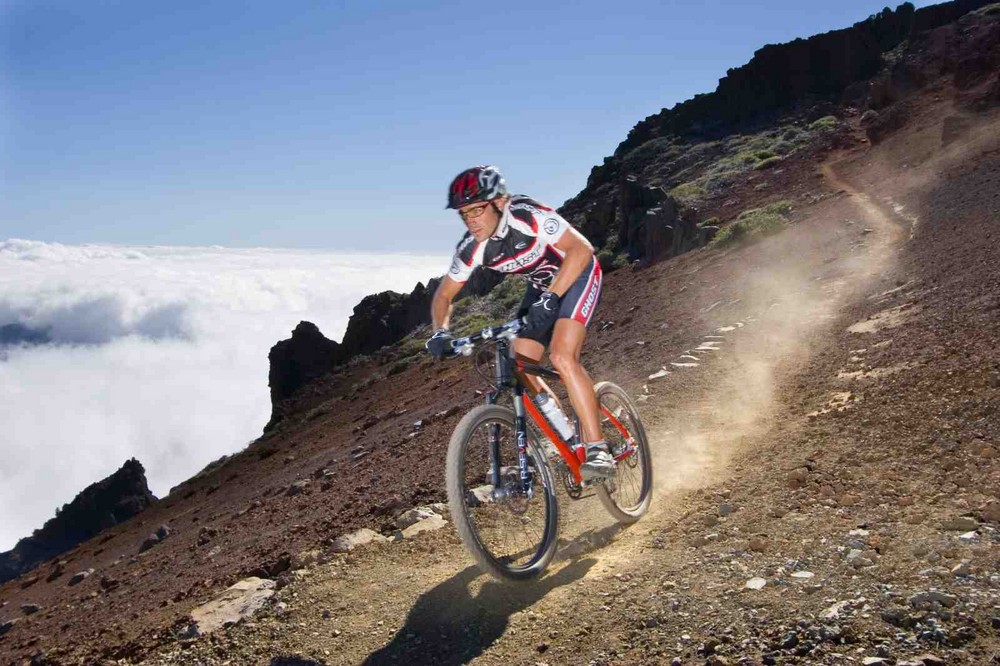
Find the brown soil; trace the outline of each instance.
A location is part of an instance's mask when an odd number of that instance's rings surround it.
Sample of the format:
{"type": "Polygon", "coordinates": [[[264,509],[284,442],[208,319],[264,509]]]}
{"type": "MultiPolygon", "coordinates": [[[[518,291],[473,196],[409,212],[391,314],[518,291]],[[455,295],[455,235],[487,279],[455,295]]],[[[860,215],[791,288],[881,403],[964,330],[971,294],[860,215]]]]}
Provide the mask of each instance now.
{"type": "MultiPolygon", "coordinates": [[[[209,474],[188,483],[137,518],[65,555],[68,574],[94,567],[96,573],[72,588],[63,578],[12,581],[0,588],[0,620],[19,619],[0,641],[0,661],[18,663],[35,655],[37,663],[270,664],[650,663],[861,663],[866,656],[901,662],[930,652],[950,663],[987,664],[1000,651],[1000,528],[988,502],[1000,500],[1000,358],[995,350],[1000,316],[1000,119],[972,117],[966,135],[941,148],[941,129],[952,108],[929,97],[914,109],[909,127],[874,150],[859,143],[817,165],[773,175],[796,205],[793,227],[756,245],[722,251],[706,248],[637,272],[610,274],[585,360],[595,377],[613,379],[640,397],[656,460],[657,491],[651,513],[630,529],[619,529],[593,497],[574,502],[563,495],[560,558],[540,581],[514,586],[491,581],[476,570],[451,529],[336,556],[289,576],[287,555],[322,546],[329,538],[362,526],[390,531],[395,512],[443,498],[443,461],[449,433],[485,386],[467,363],[419,363],[389,378],[388,367],[366,362],[306,388],[298,416],[209,474]],[[254,620],[193,641],[177,640],[190,609],[251,573],[285,577],[288,584],[254,620]],[[975,535],[960,539],[941,522],[965,515],[976,520],[975,535]],[[163,543],[139,555],[141,540],[163,523],[174,531],[163,543]],[[946,605],[911,598],[932,589],[945,595],[946,605]],[[288,495],[292,482],[312,478],[304,493],[288,495]],[[23,617],[19,607],[30,602],[43,610],[23,617]],[[755,576],[767,580],[760,591],[744,587],[755,576]],[[355,386],[373,375],[385,378],[360,390],[355,386]],[[967,559],[968,576],[951,572],[967,559]],[[718,351],[696,348],[716,339],[718,351]],[[666,378],[646,379],[665,366],[666,378]],[[720,518],[721,503],[736,509],[720,518]]],[[[745,189],[742,209],[778,196],[776,189],[745,189]]]]}

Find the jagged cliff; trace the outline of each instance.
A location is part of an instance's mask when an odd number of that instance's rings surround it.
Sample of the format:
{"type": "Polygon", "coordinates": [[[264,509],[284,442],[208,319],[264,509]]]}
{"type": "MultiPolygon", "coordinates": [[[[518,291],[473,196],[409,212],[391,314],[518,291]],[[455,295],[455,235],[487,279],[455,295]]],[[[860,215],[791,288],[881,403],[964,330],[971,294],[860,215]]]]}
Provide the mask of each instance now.
{"type": "Polygon", "coordinates": [[[125,462],[122,467],[110,476],[85,488],[70,502],[57,511],[56,516],[50,519],[29,537],[20,540],[13,550],[0,554],[0,582],[15,578],[39,564],[64,552],[104,530],[127,520],[144,510],[157,499],[148,488],[144,467],[134,458],[125,462]]]}

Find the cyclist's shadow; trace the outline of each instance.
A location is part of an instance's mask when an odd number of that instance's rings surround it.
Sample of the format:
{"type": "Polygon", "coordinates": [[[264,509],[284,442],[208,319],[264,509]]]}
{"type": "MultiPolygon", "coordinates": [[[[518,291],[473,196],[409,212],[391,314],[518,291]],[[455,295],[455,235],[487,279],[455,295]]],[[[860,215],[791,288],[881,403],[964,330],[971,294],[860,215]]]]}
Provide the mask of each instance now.
{"type": "Polygon", "coordinates": [[[484,574],[475,566],[469,567],[420,596],[408,615],[406,623],[386,646],[369,655],[363,664],[370,666],[385,664],[433,664],[443,666],[455,666],[466,663],[478,656],[505,632],[511,615],[533,604],[554,589],[582,578],[597,561],[591,558],[573,561],[558,572],[524,584],[511,583],[507,584],[490,579],[485,582],[478,595],[473,597],[469,588],[472,581],[484,574]]]}

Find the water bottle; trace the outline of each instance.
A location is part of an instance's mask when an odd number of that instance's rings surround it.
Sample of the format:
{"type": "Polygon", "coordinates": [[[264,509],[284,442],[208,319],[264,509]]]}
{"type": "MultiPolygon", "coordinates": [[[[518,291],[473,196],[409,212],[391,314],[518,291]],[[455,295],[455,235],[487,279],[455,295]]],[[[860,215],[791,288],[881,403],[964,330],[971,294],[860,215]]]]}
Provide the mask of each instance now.
{"type": "Polygon", "coordinates": [[[543,392],[536,395],[535,400],[537,406],[549,422],[564,440],[569,441],[574,435],[574,430],[554,399],[547,393],[543,392]]]}

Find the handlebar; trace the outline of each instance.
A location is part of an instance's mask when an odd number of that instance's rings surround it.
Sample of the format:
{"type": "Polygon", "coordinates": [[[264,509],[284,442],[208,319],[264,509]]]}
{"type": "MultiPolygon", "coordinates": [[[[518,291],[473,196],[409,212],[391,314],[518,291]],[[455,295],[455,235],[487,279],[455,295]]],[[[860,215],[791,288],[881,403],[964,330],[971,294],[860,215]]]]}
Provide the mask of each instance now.
{"type": "Polygon", "coordinates": [[[524,327],[524,321],[521,317],[496,326],[485,328],[478,332],[468,336],[452,340],[452,347],[456,355],[470,356],[476,344],[484,340],[499,339],[510,339],[516,336],[524,327]]]}

